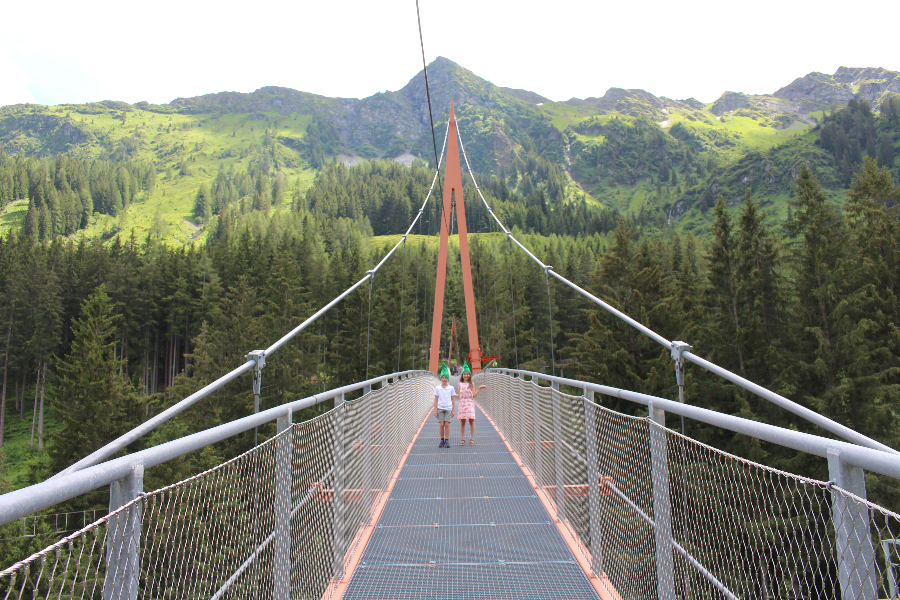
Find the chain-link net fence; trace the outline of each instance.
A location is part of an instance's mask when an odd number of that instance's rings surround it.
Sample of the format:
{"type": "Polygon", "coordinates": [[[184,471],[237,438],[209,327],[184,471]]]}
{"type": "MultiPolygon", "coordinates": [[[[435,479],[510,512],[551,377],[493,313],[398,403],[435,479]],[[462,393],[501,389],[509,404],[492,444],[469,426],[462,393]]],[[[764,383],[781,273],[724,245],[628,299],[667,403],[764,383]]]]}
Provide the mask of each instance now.
{"type": "Polygon", "coordinates": [[[707,599],[789,599],[840,598],[844,600],[872,600],[898,597],[898,572],[900,568],[900,516],[833,485],[783,472],[725,453],[667,429],[651,419],[628,416],[607,409],[582,396],[572,396],[519,377],[489,372],[478,374],[477,383],[489,386],[477,400],[527,467],[612,598],[707,599]]]}
{"type": "Polygon", "coordinates": [[[6,599],[90,598],[95,600],[268,598],[326,598],[330,595],[355,551],[374,508],[386,493],[391,476],[431,407],[435,378],[430,374],[396,380],[353,401],[339,402],[332,410],[313,419],[286,427],[277,436],[224,464],[179,483],[142,495],[119,509],[0,573],[6,599]]]}

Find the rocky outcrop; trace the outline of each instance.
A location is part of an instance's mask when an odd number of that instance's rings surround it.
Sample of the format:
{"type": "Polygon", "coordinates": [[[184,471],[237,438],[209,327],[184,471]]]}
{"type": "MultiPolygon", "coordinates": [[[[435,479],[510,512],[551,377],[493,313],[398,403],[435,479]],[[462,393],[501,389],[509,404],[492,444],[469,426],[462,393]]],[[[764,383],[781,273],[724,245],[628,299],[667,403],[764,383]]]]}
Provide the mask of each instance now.
{"type": "Polygon", "coordinates": [[[710,106],[710,111],[718,117],[725,113],[750,106],[750,97],[742,93],[727,91],[710,106]]]}
{"type": "Polygon", "coordinates": [[[13,106],[0,117],[0,146],[8,152],[42,156],[51,156],[57,153],[64,153],[90,140],[92,136],[87,130],[67,118],[55,114],[35,113],[25,105],[13,106]]]}
{"type": "Polygon", "coordinates": [[[845,105],[851,98],[866,99],[876,110],[887,96],[900,95],[900,73],[881,68],[855,68],[841,67],[832,75],[814,72],[795,80],[790,84],[775,92],[773,96],[790,100],[796,103],[804,113],[817,110],[824,110],[836,105],[845,105]]]}

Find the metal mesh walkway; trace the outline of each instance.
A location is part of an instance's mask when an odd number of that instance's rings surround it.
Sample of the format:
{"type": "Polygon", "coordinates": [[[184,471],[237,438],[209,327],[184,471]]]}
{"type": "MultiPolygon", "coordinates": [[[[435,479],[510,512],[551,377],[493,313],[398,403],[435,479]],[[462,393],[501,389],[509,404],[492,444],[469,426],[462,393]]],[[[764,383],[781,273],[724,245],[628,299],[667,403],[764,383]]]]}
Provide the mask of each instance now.
{"type": "Polygon", "coordinates": [[[343,596],[344,600],[368,599],[455,599],[514,598],[523,600],[557,598],[597,600],[596,593],[532,488],[500,437],[479,409],[476,421],[476,445],[460,446],[458,421],[451,421],[450,448],[438,449],[438,422],[431,417],[413,446],[369,542],[343,596]]]}

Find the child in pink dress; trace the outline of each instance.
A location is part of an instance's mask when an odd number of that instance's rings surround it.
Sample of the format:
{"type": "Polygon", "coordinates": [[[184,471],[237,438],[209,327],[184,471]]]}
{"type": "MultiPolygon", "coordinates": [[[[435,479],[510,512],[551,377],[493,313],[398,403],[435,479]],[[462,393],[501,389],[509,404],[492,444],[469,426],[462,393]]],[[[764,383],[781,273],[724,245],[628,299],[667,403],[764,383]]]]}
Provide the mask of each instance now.
{"type": "Polygon", "coordinates": [[[467,363],[465,363],[460,377],[459,392],[459,408],[457,417],[460,421],[460,445],[465,445],[465,425],[468,420],[470,427],[470,445],[475,445],[474,434],[474,428],[475,412],[474,399],[482,389],[486,389],[485,384],[476,389],[471,381],[472,375],[471,371],[467,363]]]}

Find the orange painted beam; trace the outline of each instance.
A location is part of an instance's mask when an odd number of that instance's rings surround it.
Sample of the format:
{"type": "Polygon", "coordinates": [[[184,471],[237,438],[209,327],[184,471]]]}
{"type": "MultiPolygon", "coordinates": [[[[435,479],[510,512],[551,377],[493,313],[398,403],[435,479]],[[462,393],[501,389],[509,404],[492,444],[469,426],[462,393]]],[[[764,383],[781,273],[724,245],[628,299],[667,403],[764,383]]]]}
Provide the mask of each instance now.
{"type": "MultiPolygon", "coordinates": [[[[564,485],[564,493],[565,497],[587,497],[589,494],[589,488],[587,484],[575,484],[571,485],[564,485]]],[[[611,494],[611,489],[609,485],[612,481],[612,477],[600,477],[600,482],[598,486],[600,496],[607,496],[611,494]]],[[[555,500],[557,486],[543,486],[544,492],[555,500]]]]}
{"type": "Polygon", "coordinates": [[[472,372],[476,373],[481,370],[482,365],[477,326],[477,321],[468,244],[462,181],[454,106],[451,99],[451,106],[447,142],[441,228],[435,290],[429,365],[429,370],[437,374],[439,362],[440,336],[442,327],[450,221],[452,217],[451,207],[455,199],[457,223],[459,233],[461,262],[466,310],[466,317],[470,349],[472,372]]]}

